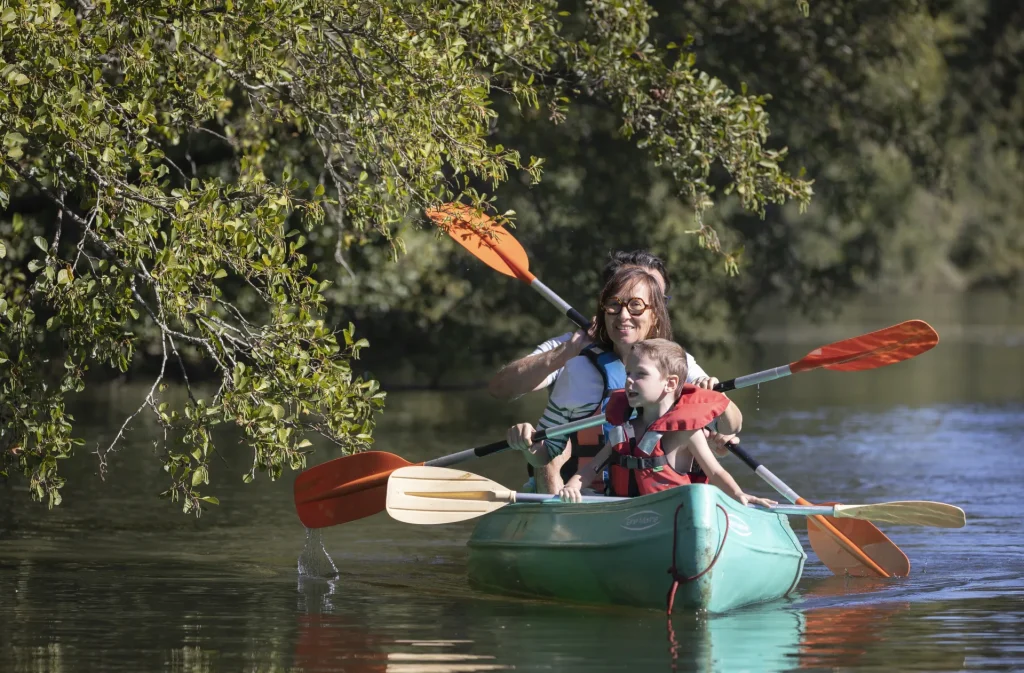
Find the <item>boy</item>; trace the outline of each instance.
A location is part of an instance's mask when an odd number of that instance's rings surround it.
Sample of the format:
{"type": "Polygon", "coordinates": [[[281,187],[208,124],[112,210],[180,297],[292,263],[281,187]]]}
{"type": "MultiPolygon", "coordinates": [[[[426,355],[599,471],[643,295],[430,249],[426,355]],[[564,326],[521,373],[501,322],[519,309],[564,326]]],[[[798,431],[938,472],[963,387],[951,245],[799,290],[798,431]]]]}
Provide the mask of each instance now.
{"type": "Polygon", "coordinates": [[[705,481],[704,477],[691,476],[694,461],[704,471],[707,483],[717,486],[742,504],[774,505],[773,501],[745,494],[727,471],[719,464],[705,438],[703,427],[716,417],[739,413],[734,404],[724,395],[685,384],[687,369],[686,352],[679,344],[663,339],[649,339],[634,344],[625,362],[627,377],[625,390],[616,392],[609,402],[606,412],[608,422],[620,426],[619,442],[605,446],[591,462],[574,475],[558,493],[562,500],[580,502],[582,484],[590,482],[594,471],[611,461],[611,493],[618,496],[644,495],[686,484],[705,481]],[[638,412],[636,419],[628,420],[634,407],[638,412]]]}

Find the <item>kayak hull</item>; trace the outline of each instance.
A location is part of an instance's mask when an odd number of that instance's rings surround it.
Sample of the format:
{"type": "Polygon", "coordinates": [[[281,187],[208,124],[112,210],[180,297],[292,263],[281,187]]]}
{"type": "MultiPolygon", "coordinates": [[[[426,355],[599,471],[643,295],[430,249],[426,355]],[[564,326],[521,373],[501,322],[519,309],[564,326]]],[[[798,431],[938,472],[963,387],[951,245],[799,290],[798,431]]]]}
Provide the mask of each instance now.
{"type": "Polygon", "coordinates": [[[469,541],[469,577],[471,585],[487,592],[550,598],[575,602],[665,609],[673,580],[669,570],[673,563],[673,546],[679,577],[692,579],[678,583],[673,609],[701,609],[716,613],[783,597],[795,587],[800,578],[806,556],[786,517],[744,507],[715,487],[697,483],[626,501],[595,504],[514,504],[491,513],[479,521],[469,541]]]}

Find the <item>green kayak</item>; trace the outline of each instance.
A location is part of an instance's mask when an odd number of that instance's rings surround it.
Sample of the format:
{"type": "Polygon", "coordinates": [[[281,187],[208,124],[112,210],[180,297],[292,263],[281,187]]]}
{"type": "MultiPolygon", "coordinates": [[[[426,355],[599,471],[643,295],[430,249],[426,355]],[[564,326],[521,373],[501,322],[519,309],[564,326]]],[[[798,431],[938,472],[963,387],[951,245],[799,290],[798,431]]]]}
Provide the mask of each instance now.
{"type": "Polygon", "coordinates": [[[690,485],[624,501],[594,504],[513,504],[482,517],[469,540],[469,577],[471,586],[494,593],[535,596],[585,603],[665,608],[672,584],[673,546],[679,583],[674,598],[674,609],[703,609],[715,613],[780,598],[790,592],[799,581],[806,556],[786,517],[744,507],[714,486],[690,485]]]}

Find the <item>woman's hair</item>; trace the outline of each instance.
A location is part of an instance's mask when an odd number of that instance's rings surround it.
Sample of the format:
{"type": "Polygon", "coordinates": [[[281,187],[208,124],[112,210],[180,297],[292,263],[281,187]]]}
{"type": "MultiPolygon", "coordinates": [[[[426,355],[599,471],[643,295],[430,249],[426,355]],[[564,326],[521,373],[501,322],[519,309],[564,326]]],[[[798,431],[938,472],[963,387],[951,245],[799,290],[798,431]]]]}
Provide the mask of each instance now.
{"type": "Polygon", "coordinates": [[[671,280],[663,262],[659,257],[645,250],[634,250],[632,251],[615,251],[609,254],[609,259],[601,273],[601,281],[605,285],[617,271],[624,267],[632,266],[659,273],[664,281],[665,294],[670,294],[671,286],[671,280]]]}
{"type": "Polygon", "coordinates": [[[645,339],[654,338],[672,339],[672,329],[664,298],[657,280],[649,271],[634,266],[627,266],[621,268],[613,274],[602,290],[598,299],[596,337],[597,343],[608,349],[612,348],[613,344],[609,337],[606,325],[607,315],[604,310],[604,305],[616,297],[627,299],[633,296],[632,291],[638,287],[647,288],[652,322],[645,339]]]}
{"type": "Polygon", "coordinates": [[[638,357],[646,357],[654,361],[659,371],[663,376],[674,375],[679,378],[680,386],[686,382],[688,373],[688,367],[685,349],[679,344],[666,339],[654,338],[635,343],[632,347],[632,352],[638,357]]]}

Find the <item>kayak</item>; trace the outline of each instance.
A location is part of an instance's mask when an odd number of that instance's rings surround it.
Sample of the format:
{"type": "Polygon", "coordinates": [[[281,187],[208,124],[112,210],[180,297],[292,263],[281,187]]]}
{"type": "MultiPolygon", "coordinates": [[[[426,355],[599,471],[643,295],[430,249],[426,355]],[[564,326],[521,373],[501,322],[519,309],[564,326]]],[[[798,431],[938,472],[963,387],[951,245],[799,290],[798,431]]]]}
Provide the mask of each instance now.
{"type": "Polygon", "coordinates": [[[800,579],[806,556],[786,516],[745,507],[715,487],[697,483],[623,501],[593,504],[538,503],[508,505],[485,516],[478,522],[469,541],[468,575],[472,587],[492,593],[549,598],[580,603],[666,608],[675,577],[680,579],[674,594],[674,609],[701,609],[714,613],[781,598],[793,590],[800,579]],[[669,574],[674,563],[677,573],[669,574]]]}

